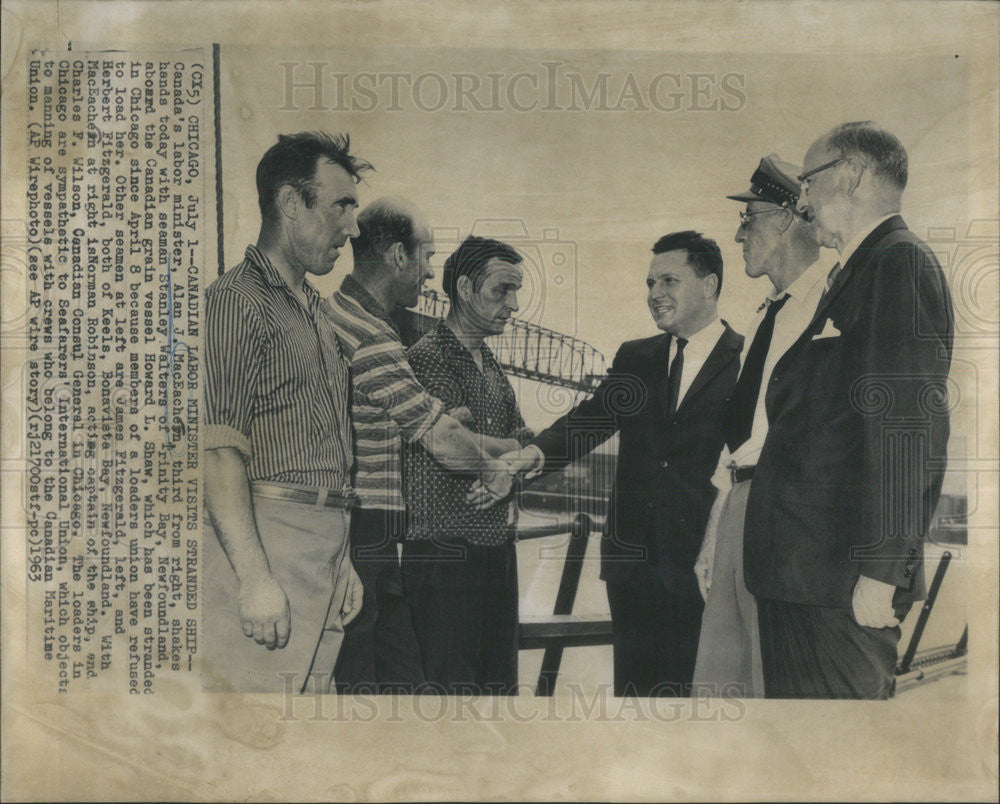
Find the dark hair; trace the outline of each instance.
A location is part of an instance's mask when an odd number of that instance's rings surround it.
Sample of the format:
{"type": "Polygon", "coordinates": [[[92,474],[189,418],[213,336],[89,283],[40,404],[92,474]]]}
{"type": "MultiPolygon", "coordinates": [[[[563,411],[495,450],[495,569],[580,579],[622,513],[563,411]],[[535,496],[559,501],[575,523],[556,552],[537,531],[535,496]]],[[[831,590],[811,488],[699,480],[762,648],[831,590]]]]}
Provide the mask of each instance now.
{"type": "Polygon", "coordinates": [[[840,157],[859,156],[875,176],[883,178],[899,190],[904,190],[908,179],[908,158],[906,150],[898,138],[872,121],[860,121],[840,124],[827,135],[826,142],[829,149],[836,151],[840,157]]]}
{"type": "Polygon", "coordinates": [[[394,206],[381,204],[367,206],[358,216],[357,221],[359,235],[351,239],[355,264],[378,262],[389,247],[396,242],[402,242],[408,256],[412,256],[419,245],[418,236],[414,229],[414,222],[411,214],[394,206]]]}
{"type": "Polygon", "coordinates": [[[259,204],[262,216],[265,220],[275,218],[274,202],[278,191],[283,185],[290,185],[298,191],[308,208],[315,202],[314,181],[318,160],[323,157],[343,168],[356,182],[360,181],[362,172],[373,169],[371,164],[350,154],[350,137],[346,134],[329,135],[325,131],[278,135],[277,143],[267,150],[257,166],[256,177],[259,204]]]}
{"type": "Polygon", "coordinates": [[[520,263],[523,259],[511,246],[494,239],[469,236],[460,245],[447,259],[444,266],[442,280],[443,289],[453,304],[457,297],[457,282],[460,276],[470,276],[474,288],[477,292],[482,282],[482,269],[489,260],[496,258],[512,264],[520,263]]]}
{"type": "Polygon", "coordinates": [[[720,295],[723,279],[723,263],[720,249],[715,241],[693,230],[686,230],[665,235],[655,242],[652,248],[653,255],[684,249],[687,253],[687,262],[692,268],[697,276],[703,278],[711,274],[717,277],[716,297],[720,295]]]}

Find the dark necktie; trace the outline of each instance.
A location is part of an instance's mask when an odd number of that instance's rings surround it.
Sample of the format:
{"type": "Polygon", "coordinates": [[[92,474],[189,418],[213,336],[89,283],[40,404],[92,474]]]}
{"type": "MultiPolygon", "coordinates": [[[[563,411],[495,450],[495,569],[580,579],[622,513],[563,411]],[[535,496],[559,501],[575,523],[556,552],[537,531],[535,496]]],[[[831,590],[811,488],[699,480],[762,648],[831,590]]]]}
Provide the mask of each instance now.
{"type": "Polygon", "coordinates": [[[676,353],[670,365],[668,375],[668,384],[670,391],[670,413],[671,419],[676,412],[678,405],[681,378],[683,370],[683,350],[688,340],[676,337],[677,348],[676,353]]]}
{"type": "Polygon", "coordinates": [[[842,270],[842,266],[840,262],[837,262],[832,268],[828,274],[825,287],[820,297],[819,304],[821,304],[834,285],[842,270]]]}
{"type": "Polygon", "coordinates": [[[760,390],[764,366],[772,338],[776,315],[789,298],[787,294],[769,304],[747,353],[746,358],[730,399],[727,424],[726,441],[731,454],[751,436],[754,415],[760,390]]]}

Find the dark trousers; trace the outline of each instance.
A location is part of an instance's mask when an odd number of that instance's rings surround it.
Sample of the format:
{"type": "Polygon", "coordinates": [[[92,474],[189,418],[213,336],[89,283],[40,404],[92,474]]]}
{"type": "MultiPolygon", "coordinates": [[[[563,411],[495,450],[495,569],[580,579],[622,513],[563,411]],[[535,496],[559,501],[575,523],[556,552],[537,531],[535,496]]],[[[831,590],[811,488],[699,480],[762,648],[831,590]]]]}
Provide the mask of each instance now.
{"type": "Polygon", "coordinates": [[[446,545],[427,540],[405,542],[403,550],[403,578],[423,661],[428,693],[510,695],[516,692],[518,652],[518,596],[516,551],[513,543],[497,547],[481,547],[462,543],[446,545]]]}
{"type": "Polygon", "coordinates": [[[641,574],[631,581],[611,581],[606,584],[612,620],[613,636],[614,690],[615,696],[656,697],[690,696],[704,603],[701,599],[673,594],[665,588],[651,565],[647,565],[641,574]]]}
{"type": "Polygon", "coordinates": [[[363,608],[360,614],[345,627],[344,639],[334,673],[337,691],[341,693],[387,694],[391,693],[412,694],[424,681],[420,655],[409,606],[404,596],[396,542],[403,528],[403,513],[376,509],[356,509],[353,514],[350,536],[351,560],[364,586],[363,608]]]}
{"type": "Polygon", "coordinates": [[[900,627],[876,629],[860,626],[855,621],[850,610],[798,604],[757,598],[765,694],[769,698],[820,698],[887,699],[892,695],[898,642],[901,634],[900,627]]]}

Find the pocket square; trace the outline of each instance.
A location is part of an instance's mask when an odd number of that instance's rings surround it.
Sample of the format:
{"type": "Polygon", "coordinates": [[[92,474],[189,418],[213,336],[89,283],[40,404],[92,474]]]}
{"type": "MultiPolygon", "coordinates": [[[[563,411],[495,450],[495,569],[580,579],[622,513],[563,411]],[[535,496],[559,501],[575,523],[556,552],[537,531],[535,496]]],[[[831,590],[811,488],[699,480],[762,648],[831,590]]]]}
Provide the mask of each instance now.
{"type": "Polygon", "coordinates": [[[832,319],[827,318],[825,322],[823,330],[813,336],[811,340],[816,340],[828,338],[839,337],[841,334],[840,330],[834,325],[832,319]]]}

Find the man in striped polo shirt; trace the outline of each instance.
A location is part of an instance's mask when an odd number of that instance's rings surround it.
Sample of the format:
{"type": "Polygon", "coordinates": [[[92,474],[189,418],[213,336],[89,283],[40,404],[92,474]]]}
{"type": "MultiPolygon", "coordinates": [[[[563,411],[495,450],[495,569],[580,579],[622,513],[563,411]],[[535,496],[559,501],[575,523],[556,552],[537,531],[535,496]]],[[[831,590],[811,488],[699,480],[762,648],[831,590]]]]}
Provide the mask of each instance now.
{"type": "MultiPolygon", "coordinates": [[[[352,369],[352,412],[356,463],[354,484],[359,500],[350,535],[352,561],[365,586],[363,613],[348,628],[335,676],[339,692],[412,692],[424,679],[419,650],[401,580],[397,544],[403,533],[404,506],[401,487],[401,442],[419,443],[447,470],[478,472],[488,468],[489,460],[509,446],[508,442],[476,436],[446,412],[442,402],[429,394],[415,377],[406,358],[399,331],[389,315],[397,308],[415,306],[424,282],[434,275],[429,263],[434,251],[433,234],[423,215],[405,199],[385,198],[374,201],[358,215],[359,234],[353,239],[354,268],[331,299],[334,326],[352,369]]],[[[496,464],[495,482],[510,485],[502,464],[496,464]]]]}
{"type": "Polygon", "coordinates": [[[329,319],[329,306],[305,278],[329,273],[348,237],[356,235],[357,180],[370,165],[351,156],[348,136],[304,133],[280,136],[257,165],[257,184],[262,222],[257,244],[247,247],[245,261],[213,282],[206,292],[205,351],[205,503],[209,521],[205,527],[203,606],[205,687],[225,691],[276,692],[328,691],[346,620],[361,608],[361,586],[346,556],[349,511],[354,498],[348,481],[352,462],[348,409],[348,369],[329,319]]]}

